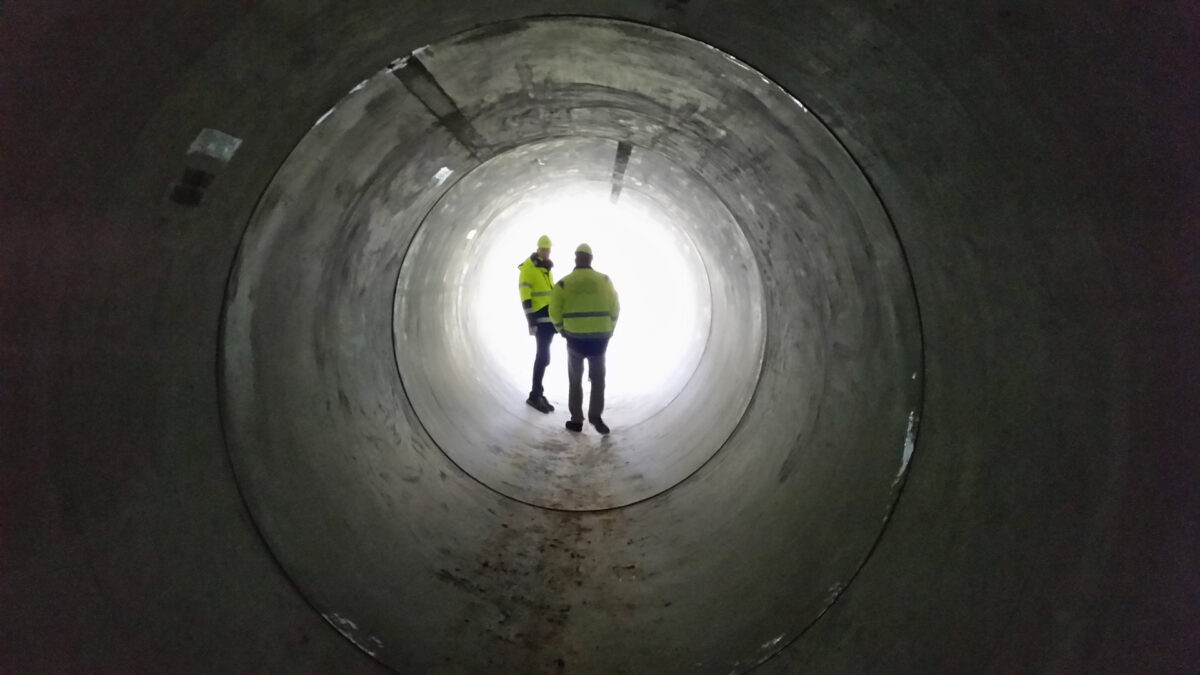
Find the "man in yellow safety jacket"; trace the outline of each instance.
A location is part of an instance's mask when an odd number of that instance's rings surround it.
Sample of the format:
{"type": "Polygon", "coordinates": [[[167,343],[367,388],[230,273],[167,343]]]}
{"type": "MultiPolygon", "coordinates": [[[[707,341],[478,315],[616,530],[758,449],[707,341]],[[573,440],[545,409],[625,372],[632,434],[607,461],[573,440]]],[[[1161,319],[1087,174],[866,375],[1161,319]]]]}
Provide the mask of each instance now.
{"type": "Polygon", "coordinates": [[[574,432],[582,431],[582,388],[583,360],[587,360],[591,387],[587,420],[603,435],[611,431],[602,419],[606,375],[605,356],[608,343],[613,333],[619,314],[618,296],[609,277],[593,270],[591,266],[593,256],[591,247],[584,242],[575,251],[575,269],[554,286],[549,313],[555,329],[565,337],[568,347],[569,405],[570,418],[565,427],[574,432]]]}
{"type": "Polygon", "coordinates": [[[548,307],[551,300],[553,283],[552,270],[553,264],[550,259],[551,239],[544,235],[539,238],[536,251],[519,266],[519,288],[522,304],[529,327],[529,333],[536,337],[536,353],[533,370],[532,385],[526,404],[544,413],[550,413],[555,409],[544,396],[543,381],[544,372],[550,361],[550,344],[556,332],[550,320],[548,307]]]}

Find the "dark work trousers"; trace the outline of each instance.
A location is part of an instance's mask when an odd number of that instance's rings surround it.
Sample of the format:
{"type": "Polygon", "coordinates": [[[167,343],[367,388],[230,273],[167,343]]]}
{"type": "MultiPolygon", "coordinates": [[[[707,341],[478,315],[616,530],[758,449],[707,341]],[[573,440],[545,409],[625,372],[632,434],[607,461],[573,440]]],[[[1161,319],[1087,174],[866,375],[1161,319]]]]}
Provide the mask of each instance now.
{"type": "Polygon", "coordinates": [[[550,361],[550,344],[556,333],[553,324],[546,322],[536,323],[536,342],[537,348],[533,370],[532,381],[532,388],[530,394],[530,399],[534,400],[544,395],[543,382],[544,372],[550,361]]]}
{"type": "Polygon", "coordinates": [[[594,339],[582,339],[568,338],[568,361],[569,395],[568,405],[571,421],[580,423],[584,420],[582,409],[582,380],[584,359],[588,361],[588,372],[591,385],[587,420],[592,421],[602,419],[604,404],[606,365],[605,366],[608,338],[594,339]]]}

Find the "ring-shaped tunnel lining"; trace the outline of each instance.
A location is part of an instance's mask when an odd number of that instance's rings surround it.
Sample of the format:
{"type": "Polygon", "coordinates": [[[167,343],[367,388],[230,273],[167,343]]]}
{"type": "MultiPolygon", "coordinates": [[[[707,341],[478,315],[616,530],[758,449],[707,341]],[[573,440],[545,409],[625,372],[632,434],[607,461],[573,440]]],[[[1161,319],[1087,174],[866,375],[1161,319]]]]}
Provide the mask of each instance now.
{"type": "MultiPolygon", "coordinates": [[[[820,616],[860,569],[889,518],[911,456],[920,400],[920,336],[907,268],[886,213],[855,163],[828,130],[797,101],[746,65],[704,44],[661,30],[600,19],[544,19],[486,27],[439,42],[414,54],[470,130],[429,106],[429,91],[386,70],[362,83],[316,124],[279,169],[252,216],[230,279],[222,338],[222,408],[232,461],[243,496],[273,554],[311,603],[353,643],[400,672],[484,671],[496,663],[518,672],[540,672],[582,662],[595,672],[668,672],[693,662],[701,672],[741,671],[770,657],[820,616]],[[725,382],[693,376],[681,395],[715,386],[751,387],[755,394],[719,451],[674,489],[623,508],[586,513],[533,507],[488,488],[454,464],[426,431],[395,366],[394,301],[405,249],[455,181],[480,166],[480,158],[563,137],[602,140],[650,150],[679,171],[645,178],[646,187],[682,203],[689,190],[671,185],[704,185],[727,208],[748,244],[757,270],[712,264],[720,254],[690,232],[714,288],[737,270],[762,284],[763,365],[725,382]],[[465,630],[478,637],[466,651],[459,637],[465,630]]],[[[713,319],[712,331],[748,332],[713,319]]]]}
{"type": "Polygon", "coordinates": [[[622,177],[620,198],[614,200],[611,178],[618,144],[602,139],[556,139],[522,146],[495,157],[457,182],[424,221],[401,266],[396,296],[395,327],[397,362],[405,390],[426,431],[459,467],[502,494],[539,506],[579,510],[613,508],[648,498],[688,477],[717,451],[735,427],[752,394],[762,354],[761,283],[750,247],[729,212],[707,187],[653,152],[635,148],[622,177]],[[605,419],[615,429],[610,436],[563,433],[566,414],[565,344],[552,342],[551,363],[544,379],[548,398],[559,407],[554,415],[542,415],[523,403],[529,391],[533,348],[516,293],[516,265],[529,256],[540,232],[558,242],[558,279],[571,271],[574,244],[587,240],[597,255],[595,267],[610,276],[622,297],[621,320],[608,350],[605,419]]]}

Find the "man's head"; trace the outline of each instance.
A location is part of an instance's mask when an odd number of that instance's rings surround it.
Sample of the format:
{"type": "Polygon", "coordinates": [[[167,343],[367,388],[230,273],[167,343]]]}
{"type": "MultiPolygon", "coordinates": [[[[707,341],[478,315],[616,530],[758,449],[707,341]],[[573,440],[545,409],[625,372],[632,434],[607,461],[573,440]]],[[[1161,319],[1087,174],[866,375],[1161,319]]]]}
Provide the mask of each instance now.
{"type": "Polygon", "coordinates": [[[537,245],[537,255],[544,260],[549,260],[552,242],[550,238],[546,235],[542,235],[538,240],[537,245]]]}
{"type": "Polygon", "coordinates": [[[587,243],[582,243],[575,249],[575,263],[576,267],[590,267],[593,258],[592,249],[587,243]]]}

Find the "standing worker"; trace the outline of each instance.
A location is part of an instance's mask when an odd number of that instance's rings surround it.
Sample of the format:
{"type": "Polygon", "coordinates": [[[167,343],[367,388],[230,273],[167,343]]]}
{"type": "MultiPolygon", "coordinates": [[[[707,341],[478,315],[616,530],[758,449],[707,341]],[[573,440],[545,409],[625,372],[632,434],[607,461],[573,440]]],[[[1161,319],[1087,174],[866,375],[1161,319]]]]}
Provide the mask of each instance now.
{"type": "Polygon", "coordinates": [[[548,309],[552,297],[553,279],[551,271],[553,264],[550,259],[551,239],[544,234],[538,239],[536,251],[519,266],[519,292],[531,335],[536,337],[536,352],[532,380],[532,387],[526,403],[543,413],[550,413],[555,409],[544,396],[543,381],[544,372],[550,361],[550,345],[555,333],[548,309]]]}
{"type": "Polygon", "coordinates": [[[587,420],[603,435],[611,431],[603,421],[605,381],[605,353],[619,315],[618,297],[610,278],[593,270],[591,266],[593,256],[591,247],[584,242],[575,250],[575,269],[554,286],[550,309],[550,315],[555,329],[565,337],[568,347],[569,401],[570,420],[566,422],[566,428],[574,432],[582,431],[582,386],[583,360],[587,360],[591,387],[587,420]]]}

